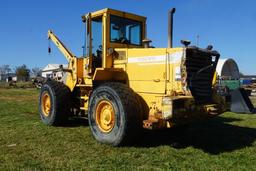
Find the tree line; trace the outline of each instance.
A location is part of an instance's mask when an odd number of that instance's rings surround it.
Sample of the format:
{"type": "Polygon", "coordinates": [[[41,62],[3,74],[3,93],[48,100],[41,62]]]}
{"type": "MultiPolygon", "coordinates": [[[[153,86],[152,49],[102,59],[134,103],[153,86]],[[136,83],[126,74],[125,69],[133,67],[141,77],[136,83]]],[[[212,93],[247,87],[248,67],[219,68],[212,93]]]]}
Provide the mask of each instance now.
{"type": "Polygon", "coordinates": [[[9,65],[1,65],[0,68],[0,75],[3,76],[7,75],[7,76],[13,73],[14,73],[16,77],[17,75],[17,80],[20,81],[27,81],[31,78],[29,77],[36,77],[41,75],[41,69],[39,67],[35,67],[31,69],[29,69],[24,63],[23,65],[17,66],[13,69],[11,69],[9,65]]]}

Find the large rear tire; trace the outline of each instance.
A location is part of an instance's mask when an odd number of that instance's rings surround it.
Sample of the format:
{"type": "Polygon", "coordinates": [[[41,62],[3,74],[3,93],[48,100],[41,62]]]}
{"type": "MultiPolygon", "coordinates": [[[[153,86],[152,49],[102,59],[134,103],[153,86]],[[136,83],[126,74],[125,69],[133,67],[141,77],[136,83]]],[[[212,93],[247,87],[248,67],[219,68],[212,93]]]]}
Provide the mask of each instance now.
{"type": "Polygon", "coordinates": [[[64,122],[68,117],[70,110],[70,97],[71,93],[68,87],[62,83],[52,80],[48,80],[41,88],[41,90],[39,98],[39,107],[38,105],[39,110],[39,114],[42,121],[44,123],[47,125],[58,125],[64,122]]]}
{"type": "Polygon", "coordinates": [[[100,142],[114,146],[126,145],[132,142],[137,138],[142,127],[142,118],[137,99],[134,92],[130,88],[124,84],[120,83],[105,83],[94,90],[90,98],[88,116],[90,128],[95,139],[100,142]]]}

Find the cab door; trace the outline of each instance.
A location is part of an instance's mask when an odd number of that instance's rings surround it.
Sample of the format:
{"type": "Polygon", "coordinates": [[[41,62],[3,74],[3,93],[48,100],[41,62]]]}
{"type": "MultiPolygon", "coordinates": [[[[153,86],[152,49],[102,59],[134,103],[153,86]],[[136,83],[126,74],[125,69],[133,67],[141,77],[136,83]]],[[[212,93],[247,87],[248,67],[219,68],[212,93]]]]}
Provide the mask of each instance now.
{"type": "Polygon", "coordinates": [[[91,49],[92,63],[92,67],[94,71],[97,68],[101,68],[102,66],[102,32],[103,34],[102,25],[102,16],[98,16],[100,17],[93,18],[91,21],[91,42],[92,46],[91,49]]]}
{"type": "Polygon", "coordinates": [[[92,74],[93,74],[96,69],[97,68],[101,68],[102,66],[102,46],[103,42],[102,38],[103,32],[103,24],[102,26],[103,21],[102,18],[104,17],[100,16],[94,17],[92,18],[90,13],[89,13],[86,20],[87,26],[87,32],[86,53],[87,51],[86,56],[88,59],[89,67],[88,65],[89,73],[92,74]]]}

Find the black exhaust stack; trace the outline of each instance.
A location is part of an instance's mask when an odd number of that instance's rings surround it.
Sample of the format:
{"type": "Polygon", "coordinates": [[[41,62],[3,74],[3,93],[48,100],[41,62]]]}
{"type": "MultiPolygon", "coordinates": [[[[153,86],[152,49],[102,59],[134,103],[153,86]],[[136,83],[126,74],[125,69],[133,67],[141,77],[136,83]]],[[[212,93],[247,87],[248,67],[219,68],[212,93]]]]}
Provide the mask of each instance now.
{"type": "Polygon", "coordinates": [[[175,12],[175,10],[177,9],[173,8],[169,11],[168,16],[168,48],[172,48],[173,46],[173,16],[175,12]]]}

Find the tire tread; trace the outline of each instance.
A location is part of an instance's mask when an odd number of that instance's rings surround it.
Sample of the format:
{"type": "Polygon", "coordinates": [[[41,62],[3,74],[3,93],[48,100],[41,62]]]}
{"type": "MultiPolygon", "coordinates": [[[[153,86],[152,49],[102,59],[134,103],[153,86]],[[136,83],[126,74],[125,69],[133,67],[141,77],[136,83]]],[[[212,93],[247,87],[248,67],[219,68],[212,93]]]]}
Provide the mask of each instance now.
{"type": "MultiPolygon", "coordinates": [[[[68,115],[69,109],[70,97],[70,93],[71,95],[69,88],[64,84],[63,83],[48,79],[46,82],[42,87],[41,91],[43,91],[45,85],[49,86],[53,93],[53,98],[55,105],[55,112],[52,117],[47,124],[50,125],[59,125],[63,123],[66,119],[68,115]]],[[[40,106],[42,104],[39,104],[39,108],[40,106]]]]}

